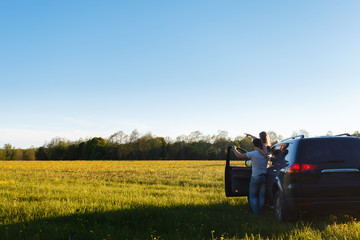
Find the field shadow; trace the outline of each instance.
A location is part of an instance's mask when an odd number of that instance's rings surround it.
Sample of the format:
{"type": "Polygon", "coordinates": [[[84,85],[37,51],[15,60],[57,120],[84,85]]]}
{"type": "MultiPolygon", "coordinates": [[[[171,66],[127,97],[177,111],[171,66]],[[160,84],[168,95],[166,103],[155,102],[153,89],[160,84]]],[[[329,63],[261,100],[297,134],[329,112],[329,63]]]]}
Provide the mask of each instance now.
{"type": "MultiPolygon", "coordinates": [[[[258,216],[253,215],[248,205],[243,203],[236,205],[225,203],[220,204],[206,205],[189,205],[169,207],[143,206],[125,210],[102,212],[88,212],[78,213],[71,215],[52,218],[46,218],[14,224],[4,224],[0,225],[0,233],[1,239],[121,239],[221,239],[221,237],[228,238],[243,238],[247,236],[256,236],[260,235],[263,238],[276,238],[292,231],[308,225],[308,223],[299,222],[281,223],[277,222],[271,211],[267,208],[262,215],[258,216]]],[[[327,220],[324,218],[319,217],[315,221],[323,222],[327,220]]],[[[315,225],[314,227],[319,229],[323,228],[324,224],[315,225]]],[[[345,221],[351,220],[346,218],[338,221],[345,221]]]]}

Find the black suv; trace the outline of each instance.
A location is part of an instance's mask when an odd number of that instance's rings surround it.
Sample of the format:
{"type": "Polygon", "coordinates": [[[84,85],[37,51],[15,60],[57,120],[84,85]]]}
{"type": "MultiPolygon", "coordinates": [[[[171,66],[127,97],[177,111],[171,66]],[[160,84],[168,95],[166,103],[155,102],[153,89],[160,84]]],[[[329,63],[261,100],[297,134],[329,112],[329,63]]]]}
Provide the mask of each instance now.
{"type": "MultiPolygon", "coordinates": [[[[307,210],[320,209],[324,207],[329,210],[337,209],[354,211],[360,209],[360,139],[356,137],[352,137],[348,134],[322,137],[305,138],[301,135],[286,139],[276,144],[272,148],[272,152],[267,172],[267,180],[266,197],[267,205],[272,206],[276,215],[279,220],[286,220],[290,218],[297,217],[301,210],[307,210]]],[[[251,176],[251,167],[242,167],[230,166],[230,158],[231,146],[228,149],[225,172],[225,191],[227,197],[245,196],[249,196],[249,184],[251,176]]]]}

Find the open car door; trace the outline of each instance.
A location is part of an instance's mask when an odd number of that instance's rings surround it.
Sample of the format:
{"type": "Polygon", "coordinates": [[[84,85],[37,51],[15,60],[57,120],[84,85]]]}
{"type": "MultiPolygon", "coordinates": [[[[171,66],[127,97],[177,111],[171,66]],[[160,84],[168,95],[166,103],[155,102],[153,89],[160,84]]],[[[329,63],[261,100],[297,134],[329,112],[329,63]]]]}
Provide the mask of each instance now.
{"type": "MultiPolygon", "coordinates": [[[[248,196],[249,194],[249,187],[252,170],[252,168],[251,167],[247,167],[231,166],[230,163],[230,154],[232,150],[231,146],[230,145],[227,149],[227,155],[225,171],[225,189],[226,197],[231,197],[248,196]]],[[[242,149],[240,149],[240,151],[245,151],[242,149]]]]}

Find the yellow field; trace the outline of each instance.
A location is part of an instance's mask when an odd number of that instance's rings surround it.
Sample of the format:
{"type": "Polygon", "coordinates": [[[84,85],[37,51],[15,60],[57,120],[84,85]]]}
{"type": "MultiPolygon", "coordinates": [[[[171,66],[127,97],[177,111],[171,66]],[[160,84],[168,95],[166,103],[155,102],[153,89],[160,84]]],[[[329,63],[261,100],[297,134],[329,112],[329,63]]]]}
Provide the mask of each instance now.
{"type": "Polygon", "coordinates": [[[360,227],[359,222],[348,216],[334,216],[302,222],[281,224],[277,223],[271,211],[267,209],[260,217],[252,214],[245,198],[226,198],[224,192],[224,173],[225,161],[0,161],[0,239],[220,239],[224,238],[237,239],[319,239],[359,239],[360,227]]]}

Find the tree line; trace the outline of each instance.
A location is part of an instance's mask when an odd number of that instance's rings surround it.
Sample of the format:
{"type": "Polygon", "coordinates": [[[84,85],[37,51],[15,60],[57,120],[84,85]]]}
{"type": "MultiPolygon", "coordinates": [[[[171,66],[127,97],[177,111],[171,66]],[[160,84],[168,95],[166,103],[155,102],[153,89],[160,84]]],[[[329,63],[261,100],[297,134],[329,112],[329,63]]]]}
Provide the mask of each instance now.
{"type": "MultiPolygon", "coordinates": [[[[106,139],[100,137],[96,137],[85,140],[72,141],[57,137],[53,139],[49,142],[38,148],[20,149],[12,147],[10,144],[6,144],[0,150],[0,160],[217,160],[226,158],[226,150],[229,145],[236,145],[249,151],[253,149],[251,139],[241,136],[231,139],[226,131],[219,131],[217,135],[204,135],[199,131],[195,131],[187,135],[178,136],[175,140],[168,138],[154,136],[150,132],[142,135],[135,129],[131,134],[126,134],[122,131],[117,132],[106,139]]],[[[272,132],[268,132],[273,145],[282,139],[282,136],[272,132]]],[[[305,130],[293,132],[293,136],[301,134],[310,135],[305,130]]],[[[352,135],[360,138],[360,133],[357,131],[352,135]]],[[[330,131],[326,135],[333,135],[330,131]]]]}

